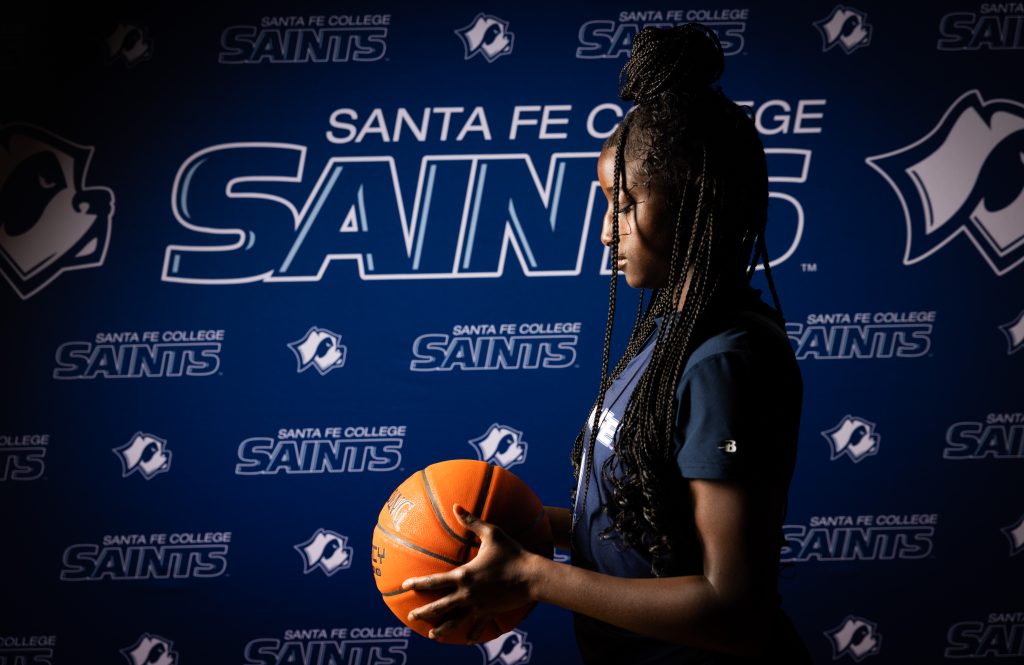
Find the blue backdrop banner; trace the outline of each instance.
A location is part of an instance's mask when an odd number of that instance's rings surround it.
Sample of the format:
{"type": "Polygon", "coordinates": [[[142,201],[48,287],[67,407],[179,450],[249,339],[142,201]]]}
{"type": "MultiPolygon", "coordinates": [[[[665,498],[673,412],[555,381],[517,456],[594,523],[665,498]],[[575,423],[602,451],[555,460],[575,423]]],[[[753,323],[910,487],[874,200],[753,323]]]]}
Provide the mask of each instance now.
{"type": "MultiPolygon", "coordinates": [[[[615,4],[588,3],[191,3],[64,13],[55,6],[23,9],[0,27],[0,69],[8,82],[0,107],[0,258],[5,394],[0,421],[0,495],[4,509],[0,570],[0,663],[242,663],[246,665],[579,663],[569,612],[541,605],[514,631],[484,646],[442,646],[412,633],[384,606],[371,573],[371,537],[378,513],[394,488],[416,470],[446,458],[484,459],[514,471],[549,505],[567,506],[573,483],[569,452],[597,392],[610,274],[599,234],[606,203],[595,174],[599,147],[630,106],[618,98],[618,74],[641,27],[701,20],[717,32],[727,55],[722,90],[750,111],[767,149],[771,192],[767,239],[772,269],[806,386],[799,451],[781,549],[783,602],[818,663],[1024,662],[1024,401],[1020,387],[1024,356],[1024,8],[1021,3],[936,2],[615,4]]],[[[623,351],[637,296],[621,280],[613,354],[623,351]]],[[[754,282],[771,301],[761,269],[754,282]]]]}

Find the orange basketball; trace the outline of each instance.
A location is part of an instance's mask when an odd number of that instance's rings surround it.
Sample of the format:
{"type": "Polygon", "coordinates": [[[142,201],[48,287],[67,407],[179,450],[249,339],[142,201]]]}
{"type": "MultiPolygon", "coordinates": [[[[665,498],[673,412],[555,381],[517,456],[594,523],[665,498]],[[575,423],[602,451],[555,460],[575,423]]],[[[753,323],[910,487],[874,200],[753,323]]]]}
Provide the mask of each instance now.
{"type": "MultiPolygon", "coordinates": [[[[448,592],[403,590],[401,585],[404,579],[447,571],[467,562],[476,555],[478,544],[473,533],[460,524],[452,512],[452,504],[459,503],[480,519],[499,526],[529,551],[551,557],[553,553],[551,527],[540,500],[527,484],[506,469],[477,460],[450,460],[430,465],[409,477],[392,494],[380,512],[373,536],[371,557],[376,583],[384,601],[401,621],[423,636],[442,622],[432,623],[425,620],[407,621],[409,611],[444,596],[448,592]]],[[[535,603],[497,615],[494,623],[481,634],[480,641],[491,640],[512,629],[531,611],[535,603]]],[[[468,643],[467,634],[471,627],[468,621],[438,641],[449,643],[468,643]]]]}

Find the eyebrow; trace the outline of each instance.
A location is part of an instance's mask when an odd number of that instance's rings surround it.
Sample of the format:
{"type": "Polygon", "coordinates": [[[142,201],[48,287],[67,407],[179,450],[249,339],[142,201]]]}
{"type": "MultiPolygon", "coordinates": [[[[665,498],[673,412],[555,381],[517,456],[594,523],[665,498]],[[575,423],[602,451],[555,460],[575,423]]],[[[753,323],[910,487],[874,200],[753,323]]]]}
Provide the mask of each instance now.
{"type": "MultiPolygon", "coordinates": [[[[628,199],[635,200],[633,193],[637,188],[635,186],[631,188],[628,187],[624,188],[620,188],[620,191],[624,193],[628,199]]],[[[612,190],[612,188],[608,188],[601,186],[602,191],[610,193],[612,190]]]]}

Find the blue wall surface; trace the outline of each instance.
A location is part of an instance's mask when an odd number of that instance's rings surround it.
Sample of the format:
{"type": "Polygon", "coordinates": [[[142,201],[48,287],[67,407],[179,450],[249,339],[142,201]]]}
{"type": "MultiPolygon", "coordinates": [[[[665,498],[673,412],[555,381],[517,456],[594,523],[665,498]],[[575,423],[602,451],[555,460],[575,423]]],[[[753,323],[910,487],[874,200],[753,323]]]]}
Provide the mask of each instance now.
{"type": "MultiPolygon", "coordinates": [[[[453,648],[410,634],[381,601],[371,570],[371,536],[379,509],[402,479],[439,459],[490,457],[495,436],[511,436],[516,454],[498,460],[530,484],[546,504],[567,505],[572,482],[570,447],[597,392],[610,272],[598,236],[605,203],[595,176],[599,146],[629,106],[617,97],[617,76],[639,27],[701,20],[717,30],[727,54],[722,90],[751,111],[768,151],[771,196],[768,241],[773,271],[806,388],[799,453],[785,526],[783,602],[818,662],[921,663],[1024,660],[1024,401],[1020,387],[1024,357],[1024,7],[1019,3],[723,3],[681,5],[591,3],[194,3],[67,14],[43,3],[7,20],[0,32],[0,253],[4,396],[0,419],[0,499],[4,508],[0,576],[0,663],[146,662],[256,664],[578,663],[569,613],[542,605],[498,644],[453,648]]],[[[635,295],[622,280],[614,349],[621,353],[635,308],[635,295]]],[[[771,302],[762,270],[754,280],[771,302]]]]}

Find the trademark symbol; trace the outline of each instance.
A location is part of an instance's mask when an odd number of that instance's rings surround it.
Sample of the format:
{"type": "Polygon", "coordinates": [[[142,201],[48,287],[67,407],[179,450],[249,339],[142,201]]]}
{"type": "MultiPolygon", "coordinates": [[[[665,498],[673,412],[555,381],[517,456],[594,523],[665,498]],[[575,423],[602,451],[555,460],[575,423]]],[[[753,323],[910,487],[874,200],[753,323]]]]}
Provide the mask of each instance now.
{"type": "Polygon", "coordinates": [[[817,272],[817,263],[801,263],[800,265],[802,272],[817,272]]]}

